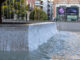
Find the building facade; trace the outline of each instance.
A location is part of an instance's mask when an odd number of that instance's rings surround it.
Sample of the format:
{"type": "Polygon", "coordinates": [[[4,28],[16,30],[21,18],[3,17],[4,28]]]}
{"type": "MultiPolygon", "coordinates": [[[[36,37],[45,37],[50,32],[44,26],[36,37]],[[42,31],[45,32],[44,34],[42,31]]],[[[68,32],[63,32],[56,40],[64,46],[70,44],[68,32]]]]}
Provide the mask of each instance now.
{"type": "Polygon", "coordinates": [[[36,0],[35,2],[35,6],[43,10],[47,13],[47,8],[48,10],[47,4],[48,6],[48,0],[36,0]]]}
{"type": "Polygon", "coordinates": [[[52,10],[53,12],[52,8],[53,4],[52,6],[53,2],[50,0],[36,0],[35,2],[35,6],[43,10],[44,11],[45,11],[48,16],[49,21],[51,18],[52,20],[52,12],[53,14],[52,10]]]}
{"type": "Polygon", "coordinates": [[[56,18],[57,20],[70,21],[79,21],[80,15],[80,0],[74,0],[76,1],[72,0],[54,0],[53,3],[53,18],[56,18]]]}
{"type": "Polygon", "coordinates": [[[26,3],[30,5],[30,7],[34,8],[35,2],[35,0],[26,0],[26,3]]]}
{"type": "Polygon", "coordinates": [[[52,0],[48,0],[48,7],[47,12],[49,21],[50,20],[52,20],[53,12],[53,4],[52,0]]]}

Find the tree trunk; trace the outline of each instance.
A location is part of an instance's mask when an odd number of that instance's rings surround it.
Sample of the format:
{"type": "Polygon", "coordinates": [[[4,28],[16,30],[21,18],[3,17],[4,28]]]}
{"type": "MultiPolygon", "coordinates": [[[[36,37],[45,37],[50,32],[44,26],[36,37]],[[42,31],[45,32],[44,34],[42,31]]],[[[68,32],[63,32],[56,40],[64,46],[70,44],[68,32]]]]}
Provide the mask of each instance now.
{"type": "Polygon", "coordinates": [[[1,12],[1,3],[0,6],[0,25],[2,23],[1,12]]]}

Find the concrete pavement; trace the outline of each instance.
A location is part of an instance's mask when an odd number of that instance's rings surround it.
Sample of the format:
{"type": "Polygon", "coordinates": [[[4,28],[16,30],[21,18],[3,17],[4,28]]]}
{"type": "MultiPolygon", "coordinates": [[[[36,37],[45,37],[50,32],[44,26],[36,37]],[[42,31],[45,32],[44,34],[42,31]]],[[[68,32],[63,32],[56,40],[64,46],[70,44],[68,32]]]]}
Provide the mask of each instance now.
{"type": "Polygon", "coordinates": [[[76,32],[80,32],[80,22],[56,22],[57,26],[57,29],[61,31],[67,31],[76,32]]]}

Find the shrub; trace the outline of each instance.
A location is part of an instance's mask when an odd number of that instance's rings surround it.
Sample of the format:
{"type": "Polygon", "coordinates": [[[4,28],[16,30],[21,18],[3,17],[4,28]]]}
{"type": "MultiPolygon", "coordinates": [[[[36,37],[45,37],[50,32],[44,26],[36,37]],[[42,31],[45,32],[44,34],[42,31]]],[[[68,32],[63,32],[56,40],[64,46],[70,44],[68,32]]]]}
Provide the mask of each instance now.
{"type": "Polygon", "coordinates": [[[48,20],[48,16],[47,15],[43,10],[36,8],[30,13],[30,19],[32,20],[36,20],[43,21],[48,20]]]}

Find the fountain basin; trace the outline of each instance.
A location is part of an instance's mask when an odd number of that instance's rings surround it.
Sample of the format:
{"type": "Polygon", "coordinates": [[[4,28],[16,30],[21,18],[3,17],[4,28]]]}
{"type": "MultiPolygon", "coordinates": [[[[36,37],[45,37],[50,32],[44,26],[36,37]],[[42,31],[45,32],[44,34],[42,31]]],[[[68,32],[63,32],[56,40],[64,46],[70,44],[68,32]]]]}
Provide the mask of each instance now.
{"type": "Polygon", "coordinates": [[[53,36],[57,31],[56,27],[56,23],[52,22],[42,22],[44,23],[40,23],[26,24],[0,24],[0,53],[1,51],[0,56],[4,56],[2,57],[0,57],[0,60],[6,60],[4,59],[9,60],[15,60],[13,59],[17,60],[21,60],[19,59],[26,60],[26,59],[29,60],[28,57],[29,55],[25,55],[29,53],[29,52],[34,50],[38,48],[39,46],[40,45],[44,43],[44,42],[48,42],[46,41],[53,36]],[[26,54],[21,54],[25,52],[26,54]],[[26,56],[27,58],[24,57],[26,56]]]}

